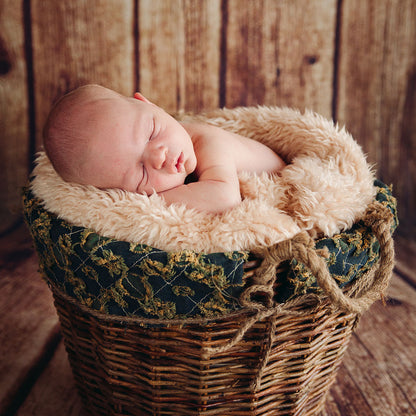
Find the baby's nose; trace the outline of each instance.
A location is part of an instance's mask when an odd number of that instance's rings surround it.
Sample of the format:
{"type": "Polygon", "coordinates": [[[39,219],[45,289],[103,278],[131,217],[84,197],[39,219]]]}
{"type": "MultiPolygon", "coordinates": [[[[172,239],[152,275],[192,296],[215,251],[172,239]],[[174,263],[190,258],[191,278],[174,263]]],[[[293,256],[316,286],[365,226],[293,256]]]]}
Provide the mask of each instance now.
{"type": "Polygon", "coordinates": [[[164,166],[166,159],[168,150],[165,146],[161,145],[161,146],[154,147],[151,152],[150,158],[152,167],[155,169],[162,169],[164,166]]]}

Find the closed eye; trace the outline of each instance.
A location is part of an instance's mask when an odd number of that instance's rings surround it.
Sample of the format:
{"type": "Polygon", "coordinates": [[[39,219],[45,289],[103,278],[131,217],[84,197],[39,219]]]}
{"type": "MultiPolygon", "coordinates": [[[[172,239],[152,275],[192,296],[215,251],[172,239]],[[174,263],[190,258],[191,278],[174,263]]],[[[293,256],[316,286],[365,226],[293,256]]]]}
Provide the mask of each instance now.
{"type": "Polygon", "coordinates": [[[152,127],[150,136],[148,140],[148,141],[152,141],[150,140],[154,139],[155,135],[155,119],[153,116],[152,123],[152,127]]]}
{"type": "Polygon", "coordinates": [[[145,168],[143,164],[141,164],[142,168],[142,175],[137,186],[136,191],[140,193],[143,192],[145,185],[147,181],[147,173],[145,168]]]}

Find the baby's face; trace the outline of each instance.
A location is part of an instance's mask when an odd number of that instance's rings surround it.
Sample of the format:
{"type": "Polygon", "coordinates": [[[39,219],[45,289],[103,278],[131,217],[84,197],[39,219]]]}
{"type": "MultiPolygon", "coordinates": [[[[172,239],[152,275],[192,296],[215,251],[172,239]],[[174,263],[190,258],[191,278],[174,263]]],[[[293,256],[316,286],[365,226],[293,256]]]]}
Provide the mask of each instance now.
{"type": "Polygon", "coordinates": [[[191,138],[182,125],[160,108],[141,98],[128,98],[109,91],[109,97],[91,101],[87,105],[88,118],[81,127],[86,135],[86,148],[80,163],[78,175],[82,183],[93,185],[100,188],[116,188],[128,191],[150,194],[171,189],[183,184],[186,177],[196,169],[196,158],[191,138]]]}

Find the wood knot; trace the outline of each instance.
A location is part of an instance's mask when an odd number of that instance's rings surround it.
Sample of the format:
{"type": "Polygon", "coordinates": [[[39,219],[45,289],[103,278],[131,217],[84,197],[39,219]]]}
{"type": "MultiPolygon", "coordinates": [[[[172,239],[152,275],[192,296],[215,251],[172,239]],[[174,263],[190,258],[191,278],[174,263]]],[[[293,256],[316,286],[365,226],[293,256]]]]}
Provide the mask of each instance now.
{"type": "Polygon", "coordinates": [[[305,57],[304,55],[304,60],[307,64],[312,65],[313,65],[318,62],[319,58],[318,56],[314,55],[306,55],[305,57]]]}

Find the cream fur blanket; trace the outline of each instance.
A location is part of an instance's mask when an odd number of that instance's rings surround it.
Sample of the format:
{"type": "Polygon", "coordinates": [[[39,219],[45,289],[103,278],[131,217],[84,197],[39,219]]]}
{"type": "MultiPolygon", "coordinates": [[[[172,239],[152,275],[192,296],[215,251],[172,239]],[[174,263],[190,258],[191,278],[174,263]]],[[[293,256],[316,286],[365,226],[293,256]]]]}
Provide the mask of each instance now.
{"type": "Polygon", "coordinates": [[[374,176],[359,145],[355,142],[351,135],[331,122],[312,112],[301,113],[292,109],[272,107],[242,107],[234,109],[222,109],[200,115],[183,115],[177,118],[204,121],[262,142],[283,157],[288,164],[279,176],[240,174],[242,204],[220,215],[202,213],[179,205],[167,206],[158,195],[147,196],[118,190],[100,190],[96,188],[67,183],[58,176],[44,152],[39,152],[31,186],[34,195],[44,201],[44,208],[75,225],[91,228],[101,235],[125,241],[142,243],[167,251],[189,249],[201,252],[220,252],[236,250],[251,250],[261,246],[268,246],[287,239],[304,230],[316,235],[331,236],[340,231],[349,228],[363,213],[375,194],[373,184],[374,176]]]}

